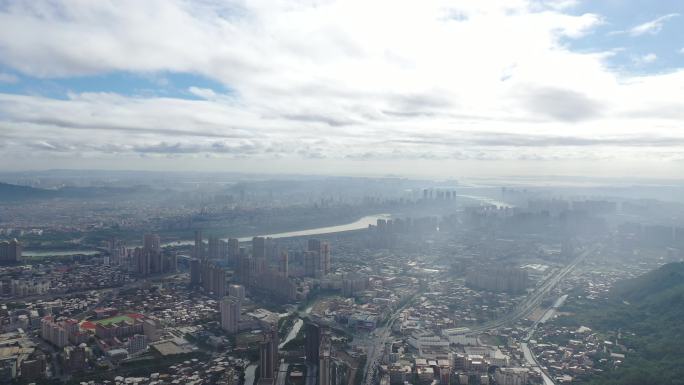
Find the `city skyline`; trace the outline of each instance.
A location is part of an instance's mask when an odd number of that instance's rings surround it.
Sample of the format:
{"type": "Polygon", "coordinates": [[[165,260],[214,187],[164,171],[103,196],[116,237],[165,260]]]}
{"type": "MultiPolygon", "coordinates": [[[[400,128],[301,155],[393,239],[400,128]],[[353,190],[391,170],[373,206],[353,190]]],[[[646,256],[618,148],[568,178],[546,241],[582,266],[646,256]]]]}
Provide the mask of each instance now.
{"type": "MultiPolygon", "coordinates": [[[[12,196],[1,204],[0,241],[0,343],[0,378],[21,381],[160,384],[179,383],[242,385],[401,385],[414,378],[416,384],[547,385],[571,382],[630,383],[612,378],[639,375],[639,383],[672,384],[668,379],[681,377],[681,365],[660,371],[662,352],[671,351],[678,363],[681,349],[669,337],[681,331],[679,299],[684,288],[684,203],[672,200],[678,193],[662,185],[476,186],[394,178],[316,178],[265,181],[259,178],[221,185],[212,180],[185,183],[182,175],[171,178],[116,179],[100,187],[104,177],[82,175],[55,181],[74,195],[52,195],[55,191],[13,185],[26,196],[12,196]],[[655,338],[653,345],[643,346],[643,338],[655,338]],[[135,377],[129,372],[132,361],[136,367],[135,377]],[[379,209],[388,214],[368,216],[379,209]],[[250,233],[271,235],[246,237],[250,233]]],[[[36,185],[51,184],[55,175],[30,178],[36,185]]]]}
{"type": "Polygon", "coordinates": [[[0,0],[0,380],[0,384],[166,385],[670,385],[682,383],[684,369],[684,243],[684,0],[375,0],[0,0]]]}

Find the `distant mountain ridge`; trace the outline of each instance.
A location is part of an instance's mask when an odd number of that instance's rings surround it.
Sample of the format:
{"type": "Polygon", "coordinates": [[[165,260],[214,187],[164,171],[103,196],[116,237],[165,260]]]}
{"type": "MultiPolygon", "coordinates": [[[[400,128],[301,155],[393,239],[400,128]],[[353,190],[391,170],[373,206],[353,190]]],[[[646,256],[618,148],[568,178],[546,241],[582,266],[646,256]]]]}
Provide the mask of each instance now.
{"type": "Polygon", "coordinates": [[[32,199],[43,199],[55,197],[57,192],[52,190],[48,190],[18,185],[9,184],[0,182],[0,200],[5,201],[12,201],[32,199]]]}
{"type": "Polygon", "coordinates": [[[142,186],[120,187],[73,187],[69,186],[58,189],[44,189],[27,186],[17,185],[0,182],[0,202],[5,201],[17,201],[60,198],[71,199],[82,199],[95,198],[142,193],[147,193],[152,191],[151,187],[142,186]]]}

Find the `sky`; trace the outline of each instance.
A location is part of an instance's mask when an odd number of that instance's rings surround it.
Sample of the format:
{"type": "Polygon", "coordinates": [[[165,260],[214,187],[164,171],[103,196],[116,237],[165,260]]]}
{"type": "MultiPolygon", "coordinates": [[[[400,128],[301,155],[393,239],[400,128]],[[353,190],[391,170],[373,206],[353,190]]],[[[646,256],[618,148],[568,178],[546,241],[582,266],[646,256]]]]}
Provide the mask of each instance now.
{"type": "Polygon", "coordinates": [[[26,1],[0,0],[0,170],[21,170],[62,168],[180,170],[411,176],[526,175],[651,176],[677,178],[684,176],[684,3],[680,0],[453,0],[389,1],[279,0],[219,1],[214,0],[26,1]]]}

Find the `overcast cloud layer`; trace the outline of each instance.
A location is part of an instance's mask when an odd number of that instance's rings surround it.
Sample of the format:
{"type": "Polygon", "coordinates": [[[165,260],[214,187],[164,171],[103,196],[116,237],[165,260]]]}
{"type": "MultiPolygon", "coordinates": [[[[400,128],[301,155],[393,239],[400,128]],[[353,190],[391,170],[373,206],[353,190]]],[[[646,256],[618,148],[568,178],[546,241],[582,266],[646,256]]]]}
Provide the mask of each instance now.
{"type": "Polygon", "coordinates": [[[684,41],[668,33],[668,25],[684,22],[677,8],[656,15],[635,8],[634,12],[648,18],[622,26],[608,14],[583,12],[581,2],[517,0],[495,1],[214,1],[210,0],[36,1],[0,1],[0,148],[7,168],[72,166],[81,161],[84,167],[110,160],[124,168],[144,168],[166,158],[169,170],[202,158],[213,169],[234,165],[262,170],[266,161],[310,165],[313,171],[326,161],[375,162],[383,165],[414,160],[562,162],[575,161],[627,162],[640,159],[667,163],[675,177],[684,158],[684,41]],[[601,37],[616,39],[625,46],[605,46],[601,37]],[[668,68],[649,69],[665,59],[670,56],[668,68]],[[655,49],[629,51],[632,44],[655,49]],[[630,58],[621,65],[615,65],[616,56],[630,58]]]}

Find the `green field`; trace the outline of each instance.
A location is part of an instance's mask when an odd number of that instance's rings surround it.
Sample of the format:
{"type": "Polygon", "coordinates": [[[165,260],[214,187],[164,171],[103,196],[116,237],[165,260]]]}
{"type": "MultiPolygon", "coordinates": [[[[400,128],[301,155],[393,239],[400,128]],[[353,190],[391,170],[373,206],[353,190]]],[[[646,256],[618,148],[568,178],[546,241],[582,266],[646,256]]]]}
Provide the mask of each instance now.
{"type": "Polygon", "coordinates": [[[117,316],[100,320],[94,322],[97,324],[103,325],[104,326],[123,321],[128,320],[132,320],[132,318],[126,315],[119,315],[121,316],[117,316]]]}

